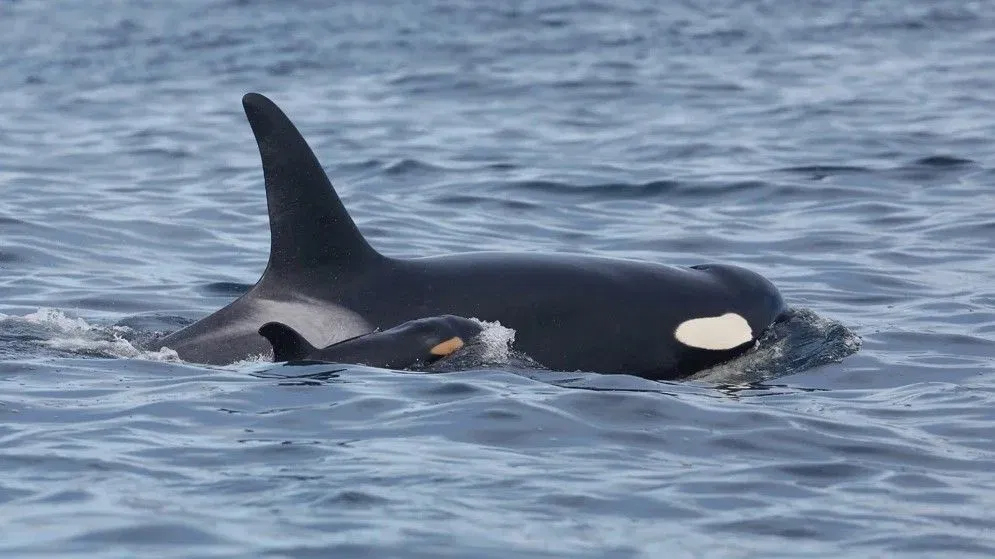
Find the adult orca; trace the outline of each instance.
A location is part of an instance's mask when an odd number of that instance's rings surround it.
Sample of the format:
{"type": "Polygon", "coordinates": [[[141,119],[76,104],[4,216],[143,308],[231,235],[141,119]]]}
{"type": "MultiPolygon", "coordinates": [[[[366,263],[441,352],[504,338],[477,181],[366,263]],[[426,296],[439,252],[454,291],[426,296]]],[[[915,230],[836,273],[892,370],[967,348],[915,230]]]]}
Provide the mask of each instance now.
{"type": "Polygon", "coordinates": [[[257,332],[264,323],[279,322],[293,328],[317,348],[421,318],[448,314],[498,322],[515,330],[515,349],[555,370],[634,374],[653,379],[677,379],[727,360],[748,350],[785,309],[780,293],[768,280],[750,270],[728,265],[703,265],[684,268],[624,259],[562,254],[476,252],[410,259],[389,258],[372,249],[351,219],[310,147],[287,116],[273,102],[258,93],[244,95],[243,106],[258,145],[263,168],[271,236],[269,260],[261,278],[248,292],[227,306],[154,344],[172,348],[183,360],[220,365],[271,352],[270,344],[257,332]]]}
{"type": "Polygon", "coordinates": [[[345,340],[320,349],[313,346],[291,327],[279,322],[269,322],[260,327],[259,333],[269,341],[273,347],[274,361],[321,361],[360,364],[384,368],[403,369],[429,365],[455,352],[480,333],[483,328],[478,322],[462,317],[447,315],[419,319],[407,322],[385,331],[377,331],[345,340]]]}

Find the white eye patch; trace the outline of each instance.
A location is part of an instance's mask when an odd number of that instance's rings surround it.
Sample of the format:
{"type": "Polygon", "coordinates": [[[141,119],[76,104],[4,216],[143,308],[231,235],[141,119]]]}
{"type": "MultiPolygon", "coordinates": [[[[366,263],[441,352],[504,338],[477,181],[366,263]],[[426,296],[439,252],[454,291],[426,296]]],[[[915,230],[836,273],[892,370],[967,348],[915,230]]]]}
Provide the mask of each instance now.
{"type": "Polygon", "coordinates": [[[741,316],[735,313],[727,313],[719,316],[690,319],[680,324],[674,332],[675,338],[681,343],[687,346],[701,349],[714,350],[728,350],[749,342],[753,339],[752,330],[747,321],[741,316]]]}

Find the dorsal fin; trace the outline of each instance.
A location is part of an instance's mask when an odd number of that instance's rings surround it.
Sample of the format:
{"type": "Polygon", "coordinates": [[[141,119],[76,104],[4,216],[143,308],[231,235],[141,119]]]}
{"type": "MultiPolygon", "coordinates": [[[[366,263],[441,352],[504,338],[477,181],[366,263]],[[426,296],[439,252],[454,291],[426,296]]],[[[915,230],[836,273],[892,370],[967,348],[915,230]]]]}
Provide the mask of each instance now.
{"type": "Polygon", "coordinates": [[[259,328],[258,332],[269,341],[273,348],[274,362],[297,361],[302,360],[316,352],[317,348],[310,344],[305,338],[292,328],[280,322],[268,322],[259,328]]]}
{"type": "Polygon", "coordinates": [[[333,265],[355,267],[371,260],[382,258],[366,241],[346,210],[312,150],[289,118],[269,99],[257,93],[248,93],[243,98],[243,106],[257,142],[263,168],[271,234],[271,249],[266,273],[276,273],[282,276],[322,266],[333,265]]]}

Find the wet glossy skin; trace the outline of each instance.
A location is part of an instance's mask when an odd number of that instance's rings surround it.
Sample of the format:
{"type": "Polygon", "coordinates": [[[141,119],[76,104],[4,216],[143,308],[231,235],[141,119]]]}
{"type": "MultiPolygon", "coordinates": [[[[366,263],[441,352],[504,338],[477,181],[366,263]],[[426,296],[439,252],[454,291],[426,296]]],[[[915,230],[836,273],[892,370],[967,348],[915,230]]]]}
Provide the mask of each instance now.
{"type": "Polygon", "coordinates": [[[368,245],[353,223],[309,147],[288,118],[269,100],[254,93],[242,99],[262,157],[272,238],[269,265],[257,285],[231,305],[160,341],[190,362],[223,363],[270,352],[269,343],[256,332],[262,324],[276,320],[293,328],[318,347],[422,318],[446,314],[500,322],[516,331],[515,347],[551,369],[636,374],[650,378],[679,378],[733,357],[747,349],[784,310],[783,299],[771,283],[754,272],[733,266],[713,265],[678,268],[640,261],[560,254],[468,253],[409,260],[386,258],[368,245]],[[739,346],[717,351],[680,343],[674,332],[686,321],[733,313],[746,320],[752,338],[739,346]]]}
{"type": "Polygon", "coordinates": [[[281,323],[267,323],[258,330],[273,346],[274,361],[299,361],[303,360],[361,364],[378,367],[404,369],[430,364],[457,351],[482,331],[482,326],[475,321],[450,315],[444,315],[413,320],[383,331],[378,331],[341,341],[323,348],[314,347],[288,326],[281,323]]]}

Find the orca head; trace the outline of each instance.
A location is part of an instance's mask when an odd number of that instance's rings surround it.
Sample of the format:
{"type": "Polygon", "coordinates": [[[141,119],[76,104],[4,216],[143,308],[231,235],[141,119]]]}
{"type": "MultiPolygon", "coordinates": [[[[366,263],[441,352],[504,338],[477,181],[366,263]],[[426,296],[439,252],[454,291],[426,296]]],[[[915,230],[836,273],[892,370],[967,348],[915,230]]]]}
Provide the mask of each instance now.
{"type": "Polygon", "coordinates": [[[689,306],[691,312],[677,324],[672,334],[681,349],[676,360],[675,368],[679,377],[710,367],[733,358],[754,347],[760,337],[785,311],[784,301],[775,286],[764,277],[750,270],[736,266],[721,264],[704,264],[690,267],[696,272],[707,275],[715,290],[709,290],[708,300],[703,300],[701,306],[695,305],[689,306]]]}
{"type": "Polygon", "coordinates": [[[745,325],[749,327],[754,341],[785,312],[785,306],[782,296],[774,285],[767,278],[749,269],[729,264],[704,264],[690,267],[707,275],[718,285],[727,311],[718,316],[726,316],[722,321],[731,328],[745,325]]]}
{"type": "Polygon", "coordinates": [[[482,331],[482,327],[476,322],[466,318],[450,315],[443,315],[412,320],[397,327],[388,332],[396,332],[412,339],[425,350],[424,362],[430,362],[449,355],[460,348],[482,331]]]}
{"type": "Polygon", "coordinates": [[[445,323],[447,329],[451,332],[453,336],[457,336],[461,338],[466,342],[477,336],[484,328],[476,321],[467,318],[451,315],[444,315],[440,317],[445,323]]]}

